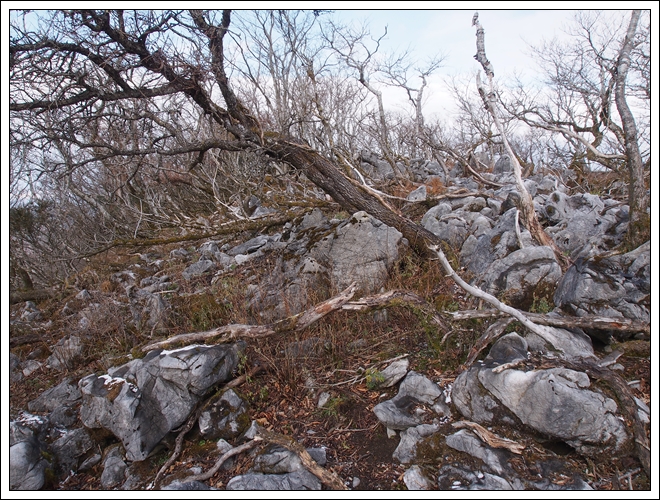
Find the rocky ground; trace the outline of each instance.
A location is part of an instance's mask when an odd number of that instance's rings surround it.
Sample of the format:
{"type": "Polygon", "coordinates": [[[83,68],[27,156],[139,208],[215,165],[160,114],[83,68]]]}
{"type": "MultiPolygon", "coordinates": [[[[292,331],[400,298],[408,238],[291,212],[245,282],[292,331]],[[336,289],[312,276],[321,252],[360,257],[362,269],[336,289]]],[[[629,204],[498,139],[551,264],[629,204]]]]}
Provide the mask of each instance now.
{"type": "MultiPolygon", "coordinates": [[[[43,474],[27,486],[58,490],[148,489],[175,449],[177,436],[192,412],[237,377],[235,421],[221,437],[207,428],[220,426],[213,411],[190,426],[176,460],[164,470],[158,488],[209,470],[222,454],[218,442],[231,449],[247,442],[242,435],[252,424],[295,440],[350,490],[455,489],[543,489],[648,490],[651,486],[634,444],[632,423],[624,417],[617,394],[606,378],[566,369],[560,362],[574,363],[581,357],[563,355],[577,350],[594,363],[618,353],[606,367],[623,380],[640,406],[651,405],[651,349],[647,332],[594,329],[570,334],[572,344],[540,345],[516,320],[501,327],[499,342],[486,341],[478,353],[473,349],[482,335],[498,321],[490,316],[456,320],[452,313],[486,308],[445,274],[437,261],[413,254],[399,233],[364,214],[346,214],[330,203],[322,210],[303,212],[284,226],[231,239],[178,242],[131,250],[115,249],[91,259],[87,267],[48,299],[12,304],[10,324],[12,375],[10,386],[11,445],[32,442],[33,462],[43,464],[43,474]],[[162,380],[174,380],[163,367],[181,344],[148,354],[142,349],[149,343],[179,334],[205,331],[231,324],[267,325],[331,298],[357,279],[359,288],[352,302],[300,330],[289,328],[246,337],[224,366],[227,375],[217,376],[217,353],[207,386],[196,392],[178,392],[162,380]],[[493,373],[518,377],[557,376],[557,393],[597,399],[602,407],[584,419],[603,418],[611,427],[602,436],[564,435],[533,414],[534,400],[521,409],[490,378],[493,373]],[[152,383],[186,403],[153,447],[134,443],[117,425],[138,425],[124,419],[120,404],[132,405],[131,390],[152,401],[141,367],[155,358],[161,365],[152,383]],[[414,293],[421,303],[399,297],[366,310],[357,310],[357,298],[378,297],[393,289],[414,293]],[[58,403],[36,404],[37,398],[66,379],[79,393],[59,397],[58,403]],[[75,445],[61,444],[76,429],[83,429],[75,445]],[[401,369],[390,386],[383,374],[401,369]],[[468,374],[481,389],[471,393],[468,374]],[[430,383],[429,393],[414,392],[430,383]],[[383,408],[393,408],[395,415],[384,415],[383,408]]],[[[644,251],[612,257],[607,267],[589,260],[584,245],[613,247],[622,233],[620,207],[595,197],[576,198],[544,180],[536,183],[537,203],[544,203],[547,227],[573,258],[570,287],[562,291],[560,279],[568,281],[556,261],[533,245],[526,230],[516,237],[507,191],[485,195],[474,186],[460,187],[453,196],[400,205],[401,210],[447,240],[450,259],[465,278],[523,310],[539,314],[583,311],[637,322],[650,320],[644,281],[644,251]],[[605,274],[618,294],[590,304],[578,285],[588,279],[603,283],[605,274]],[[607,212],[602,234],[589,228],[583,207],[607,212]]],[[[195,487],[223,489],[254,470],[287,478],[289,487],[329,489],[328,483],[304,475],[298,462],[276,470],[264,464],[275,451],[264,443],[238,454],[195,487]]],[[[191,364],[176,374],[196,387],[191,364]]],[[[561,414],[560,424],[573,418],[574,409],[561,414]]],[[[650,425],[644,424],[645,438],[650,437],[650,425]]]]}

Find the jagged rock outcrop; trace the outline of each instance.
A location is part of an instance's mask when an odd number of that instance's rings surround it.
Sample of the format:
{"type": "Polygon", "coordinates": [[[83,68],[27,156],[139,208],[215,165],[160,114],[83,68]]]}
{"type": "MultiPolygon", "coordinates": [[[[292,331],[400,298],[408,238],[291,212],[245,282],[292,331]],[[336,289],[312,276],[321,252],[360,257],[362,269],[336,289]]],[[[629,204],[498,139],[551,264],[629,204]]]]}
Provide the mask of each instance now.
{"type": "Polygon", "coordinates": [[[373,293],[382,287],[388,276],[388,271],[398,259],[402,237],[401,233],[363,212],[358,212],[345,221],[328,221],[317,211],[310,219],[303,220],[299,227],[291,229],[286,246],[282,248],[276,264],[270,275],[260,283],[249,287],[248,299],[250,308],[264,320],[273,321],[301,311],[311,302],[321,300],[330,296],[331,291],[344,289],[353,281],[357,281],[362,293],[373,293]]]}
{"type": "MultiPolygon", "coordinates": [[[[590,247],[585,249],[563,276],[554,295],[555,305],[571,315],[582,316],[590,314],[612,318],[622,317],[645,322],[650,321],[650,294],[651,290],[650,241],[626,254],[602,258],[595,258],[589,253],[590,247]]],[[[609,343],[613,334],[595,331],[589,331],[593,335],[598,336],[600,340],[609,343]]],[[[618,333],[620,339],[625,339],[624,333],[618,333]]]]}
{"type": "Polygon", "coordinates": [[[108,375],[89,375],[79,382],[83,402],[80,412],[81,421],[89,428],[106,428],[124,443],[127,458],[132,461],[143,460],[165,435],[184,422],[197,402],[203,397],[207,390],[219,383],[228,380],[238,364],[238,354],[246,346],[242,342],[231,345],[205,346],[191,346],[171,351],[152,351],[142,359],[138,359],[108,371],[108,375]]]}

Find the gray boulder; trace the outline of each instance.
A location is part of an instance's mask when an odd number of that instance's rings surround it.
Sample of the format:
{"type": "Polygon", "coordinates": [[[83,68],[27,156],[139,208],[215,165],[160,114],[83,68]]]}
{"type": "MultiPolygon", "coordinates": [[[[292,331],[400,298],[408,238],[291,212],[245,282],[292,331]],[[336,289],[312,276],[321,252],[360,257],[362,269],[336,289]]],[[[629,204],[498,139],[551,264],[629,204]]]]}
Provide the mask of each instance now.
{"type": "Polygon", "coordinates": [[[173,259],[189,260],[190,258],[190,253],[184,248],[179,248],[172,250],[169,255],[171,256],[169,257],[173,259]]]}
{"type": "Polygon", "coordinates": [[[225,253],[230,256],[236,256],[240,254],[247,255],[255,252],[269,242],[269,236],[265,235],[260,235],[234,247],[230,249],[225,253]]]}
{"type": "Polygon", "coordinates": [[[247,405],[231,388],[216,396],[210,400],[202,411],[198,420],[198,423],[201,436],[206,439],[223,439],[228,440],[233,439],[243,433],[250,426],[250,421],[247,413],[247,405]]]}
{"type": "MultiPolygon", "coordinates": [[[[515,218],[516,208],[511,208],[502,215],[491,229],[477,238],[477,243],[470,248],[470,252],[467,252],[463,249],[460,256],[461,264],[467,267],[469,271],[476,275],[483,275],[493,262],[504,257],[521,248],[516,234],[515,225],[515,218]]],[[[521,227],[521,234],[524,247],[535,246],[531,236],[527,230],[521,227]]]]}
{"type": "Polygon", "coordinates": [[[379,158],[374,154],[368,151],[363,151],[361,154],[361,168],[368,178],[378,181],[394,179],[395,175],[393,168],[388,162],[379,158]]]}
{"type": "Polygon", "coordinates": [[[35,303],[31,301],[26,301],[21,316],[21,320],[26,321],[39,321],[43,320],[43,315],[41,311],[37,307],[35,303]]]}
{"type": "MultiPolygon", "coordinates": [[[[457,408],[465,418],[481,423],[510,424],[519,421],[537,431],[565,442],[584,454],[620,451],[629,439],[625,426],[617,417],[617,404],[600,393],[589,390],[590,382],[587,374],[562,368],[526,371],[514,369],[508,369],[496,373],[492,369],[504,363],[518,360],[521,356],[520,349],[500,349],[500,355],[510,351],[510,356],[498,355],[497,360],[486,358],[483,364],[474,366],[457,377],[453,389],[452,398],[457,408]]],[[[511,342],[518,335],[509,333],[505,342],[511,342]]],[[[521,346],[527,345],[522,341],[521,346]]]]}
{"type": "Polygon", "coordinates": [[[132,461],[144,460],[162,438],[185,421],[194,406],[210,388],[229,379],[238,364],[238,354],[246,345],[241,342],[233,345],[201,346],[191,346],[171,351],[151,351],[145,358],[135,360],[109,371],[108,375],[89,375],[79,382],[83,402],[80,412],[80,417],[84,425],[90,428],[104,428],[112,432],[124,445],[128,459],[132,461]]]}
{"type": "Polygon", "coordinates": [[[426,377],[414,371],[410,371],[400,384],[399,391],[397,395],[394,399],[412,398],[417,402],[431,405],[442,395],[442,391],[438,385],[430,380],[426,377]]]}
{"type": "Polygon", "coordinates": [[[19,359],[14,353],[10,352],[9,355],[10,377],[10,382],[14,383],[23,380],[23,374],[21,370],[21,364],[19,359]]]}
{"type": "Polygon", "coordinates": [[[496,174],[508,173],[513,171],[513,168],[511,160],[509,156],[505,154],[500,156],[496,162],[493,169],[493,173],[496,174]]]}
{"type": "Polygon", "coordinates": [[[591,240],[597,240],[600,245],[609,248],[620,243],[627,225],[628,214],[627,207],[616,207],[606,210],[604,201],[598,196],[586,193],[569,196],[559,191],[555,191],[548,197],[540,211],[542,216],[552,225],[546,230],[561,250],[572,254],[591,240]]]}
{"type": "Polygon", "coordinates": [[[417,202],[426,200],[427,192],[426,185],[422,185],[417,188],[409,193],[406,199],[412,202],[417,202]]]}
{"type": "Polygon", "coordinates": [[[488,490],[492,491],[511,490],[520,490],[524,489],[524,485],[519,481],[514,481],[514,485],[505,479],[489,473],[480,471],[474,472],[463,466],[453,465],[445,465],[440,468],[438,475],[438,486],[440,490],[450,491],[473,490],[488,490]]]}
{"type": "Polygon", "coordinates": [[[36,437],[41,443],[45,437],[50,426],[50,421],[48,417],[44,416],[34,415],[21,411],[17,420],[10,422],[9,442],[9,446],[11,446],[25,440],[36,437]]]}
{"type": "Polygon", "coordinates": [[[455,433],[450,435],[445,438],[446,443],[449,447],[468,454],[483,461],[488,468],[499,475],[508,475],[513,472],[507,462],[508,459],[512,457],[512,453],[505,450],[493,448],[485,444],[471,432],[465,429],[462,429],[455,433]]]}
{"type": "Polygon", "coordinates": [[[41,453],[41,448],[36,438],[32,436],[9,447],[9,460],[8,464],[9,474],[9,488],[12,490],[37,490],[41,489],[45,482],[45,474],[50,465],[43,457],[41,453]]]}
{"type": "Polygon", "coordinates": [[[226,490],[230,491],[243,490],[264,490],[287,491],[321,490],[321,481],[311,473],[304,469],[300,469],[286,474],[272,474],[250,473],[236,476],[227,483],[226,490]]]}
{"type": "Polygon", "coordinates": [[[212,489],[209,486],[202,482],[196,480],[187,482],[182,482],[178,480],[174,480],[173,482],[167,485],[160,488],[160,490],[165,491],[207,491],[212,489]]]}
{"type": "Polygon", "coordinates": [[[127,466],[124,460],[120,445],[115,445],[108,449],[103,460],[103,471],[100,480],[104,489],[111,489],[120,485],[125,481],[127,466]]]}
{"type": "MultiPolygon", "coordinates": [[[[399,258],[399,245],[403,242],[401,233],[363,212],[357,212],[349,219],[330,223],[321,218],[317,226],[307,226],[303,219],[303,228],[292,232],[288,235],[286,247],[282,249],[275,266],[270,275],[260,283],[248,287],[248,307],[265,321],[273,321],[297,313],[315,303],[327,298],[336,291],[345,289],[352,281],[357,281],[361,293],[374,293],[382,287],[388,276],[388,272],[399,258]]],[[[314,223],[313,212],[307,223],[314,223]]]]}
{"type": "Polygon", "coordinates": [[[373,410],[380,422],[388,429],[403,430],[422,424],[420,417],[410,414],[407,410],[411,403],[404,399],[395,400],[391,399],[376,405],[373,410]]]}
{"type": "Polygon", "coordinates": [[[417,457],[417,446],[422,440],[438,432],[440,428],[438,424],[422,424],[417,426],[408,428],[400,433],[400,441],[393,454],[393,458],[404,464],[412,463],[417,457]]]}
{"type": "Polygon", "coordinates": [[[79,458],[88,452],[95,444],[87,430],[83,428],[79,428],[73,430],[67,431],[50,446],[51,450],[57,459],[58,469],[62,472],[66,474],[70,471],[76,472],[78,469],[79,458]]]}
{"type": "Polygon", "coordinates": [[[255,458],[251,472],[256,472],[266,474],[283,474],[299,470],[303,468],[302,463],[298,455],[280,446],[271,446],[255,458]]]}
{"type": "Polygon", "coordinates": [[[431,484],[429,480],[418,465],[414,465],[404,472],[403,480],[408,490],[431,490],[431,484]]]}
{"type": "Polygon", "coordinates": [[[493,262],[477,282],[481,289],[493,295],[498,296],[504,294],[509,304],[520,306],[530,301],[537,289],[554,290],[562,276],[562,271],[551,248],[546,246],[531,246],[516,250],[504,257],[493,262]]]}
{"type": "Polygon", "coordinates": [[[495,226],[490,229],[484,226],[479,236],[473,235],[466,239],[460,254],[461,263],[474,275],[473,284],[496,296],[504,295],[508,303],[515,307],[527,309],[531,304],[537,291],[545,293],[554,291],[563,273],[550,247],[537,246],[528,231],[521,227],[522,249],[515,228],[516,209],[512,208],[502,215],[495,226]]]}
{"type": "Polygon", "coordinates": [[[154,293],[174,287],[173,283],[169,283],[169,277],[165,276],[159,278],[146,278],[142,280],[141,285],[145,288],[138,288],[130,284],[126,288],[129,301],[129,308],[133,318],[133,322],[137,328],[141,328],[145,326],[152,329],[165,323],[170,307],[169,302],[164,298],[162,294],[154,293]]]}
{"type": "Polygon", "coordinates": [[[377,292],[387,279],[388,271],[399,258],[399,245],[403,235],[397,230],[386,225],[364,212],[356,212],[348,221],[337,228],[335,237],[331,240],[322,240],[311,253],[318,255],[316,261],[323,261],[326,257],[330,264],[332,285],[338,290],[344,290],[352,281],[357,280],[363,294],[377,292]]]}
{"type": "Polygon", "coordinates": [[[52,349],[52,354],[47,360],[47,365],[56,370],[61,371],[73,367],[73,363],[79,358],[82,353],[82,345],[80,337],[74,335],[70,335],[61,339],[52,349]]]}
{"type": "MultiPolygon", "coordinates": [[[[460,248],[463,244],[469,233],[469,224],[461,214],[455,213],[445,215],[438,219],[430,217],[422,221],[422,225],[441,239],[449,244],[453,248],[460,248]]],[[[429,214],[427,213],[425,217],[429,214]]]]}
{"type": "Polygon", "coordinates": [[[393,362],[380,372],[379,372],[383,379],[383,381],[377,386],[385,388],[393,386],[401,380],[408,373],[409,361],[407,357],[393,362]]]}
{"type": "Polygon", "coordinates": [[[186,268],[182,273],[182,275],[186,280],[190,280],[195,277],[203,275],[210,272],[216,268],[216,264],[210,259],[201,258],[198,262],[194,263],[186,268]]]}
{"type": "Polygon", "coordinates": [[[443,392],[438,385],[427,378],[411,370],[400,384],[398,394],[393,398],[378,404],[372,409],[377,417],[388,429],[403,430],[423,424],[420,414],[413,414],[412,409],[417,403],[431,406],[443,396],[443,392]]]}

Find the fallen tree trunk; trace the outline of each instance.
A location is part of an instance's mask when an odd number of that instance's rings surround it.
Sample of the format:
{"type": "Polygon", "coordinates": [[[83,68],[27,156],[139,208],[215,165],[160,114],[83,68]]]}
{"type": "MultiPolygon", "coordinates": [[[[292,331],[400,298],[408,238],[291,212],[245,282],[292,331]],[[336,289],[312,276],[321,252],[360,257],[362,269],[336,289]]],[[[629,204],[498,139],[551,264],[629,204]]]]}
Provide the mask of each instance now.
{"type": "Polygon", "coordinates": [[[43,340],[43,336],[39,334],[27,334],[17,337],[10,337],[9,347],[12,348],[27,344],[35,343],[43,340]]]}
{"type": "MultiPolygon", "coordinates": [[[[526,312],[522,311],[524,315],[535,323],[548,326],[553,326],[565,328],[588,328],[604,330],[612,330],[635,333],[639,332],[650,334],[650,324],[625,318],[612,318],[596,316],[569,317],[555,316],[526,312]]],[[[453,320],[460,320],[486,318],[492,318],[504,316],[506,313],[496,309],[486,309],[482,310],[468,310],[448,313],[453,320]]]]}
{"type": "Polygon", "coordinates": [[[303,312],[267,325],[256,325],[234,324],[228,325],[207,331],[182,334],[160,341],[152,343],[142,347],[142,351],[146,352],[151,350],[185,346],[197,342],[205,342],[212,341],[216,343],[229,342],[238,338],[257,338],[290,331],[301,331],[319,320],[326,315],[337,310],[365,312],[400,305],[411,304],[426,314],[436,325],[444,330],[449,329],[445,321],[435,310],[434,307],[417,294],[402,290],[394,290],[375,295],[364,297],[355,301],[350,301],[358,286],[354,283],[338,295],[319,304],[303,312]]]}
{"type": "Polygon", "coordinates": [[[22,302],[30,301],[34,301],[36,302],[54,297],[57,293],[56,291],[48,289],[31,289],[33,290],[18,291],[10,292],[10,305],[22,302]]]}
{"type": "Polygon", "coordinates": [[[348,302],[342,306],[341,310],[361,311],[361,312],[380,309],[397,305],[408,303],[420,309],[429,316],[436,325],[447,331],[448,326],[441,316],[437,313],[434,307],[418,295],[412,292],[401,290],[393,290],[383,293],[362,298],[358,300],[348,302]]]}
{"type": "Polygon", "coordinates": [[[266,153],[270,156],[287,163],[295,169],[304,173],[310,181],[322,189],[344,208],[350,211],[365,211],[382,222],[400,231],[414,249],[422,255],[429,256],[428,245],[440,245],[442,242],[439,237],[422,226],[401,215],[384,202],[383,198],[377,196],[367,187],[356,183],[347,177],[329,160],[313,149],[300,142],[294,142],[290,139],[276,138],[266,141],[266,153]]]}

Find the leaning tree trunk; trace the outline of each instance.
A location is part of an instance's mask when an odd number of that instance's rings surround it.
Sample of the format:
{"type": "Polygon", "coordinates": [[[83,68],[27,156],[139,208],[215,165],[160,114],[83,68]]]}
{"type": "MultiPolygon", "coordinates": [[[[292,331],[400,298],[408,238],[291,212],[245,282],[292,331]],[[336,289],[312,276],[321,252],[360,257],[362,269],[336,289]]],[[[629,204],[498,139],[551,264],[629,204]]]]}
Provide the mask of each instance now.
{"type": "Polygon", "coordinates": [[[442,242],[438,236],[388,207],[365,187],[353,181],[347,177],[329,160],[310,147],[293,139],[274,138],[267,139],[265,145],[269,155],[287,163],[305,174],[309,180],[322,189],[344,208],[351,211],[363,210],[384,223],[399,230],[415,250],[424,255],[431,255],[428,245],[441,245],[442,242]]]}
{"type": "Polygon", "coordinates": [[[641,12],[635,9],[632,14],[629,26],[617,62],[615,76],[615,103],[621,119],[624,133],[624,141],[629,178],[629,194],[628,192],[630,216],[626,239],[631,248],[635,248],[647,241],[650,237],[650,217],[646,211],[649,201],[644,182],[644,174],[642,160],[638,144],[636,123],[627,102],[625,93],[626,89],[626,80],[631,61],[630,56],[633,46],[633,41],[641,12]]]}
{"type": "Polygon", "coordinates": [[[523,222],[528,230],[539,244],[550,247],[553,251],[557,260],[564,270],[568,267],[569,261],[549,235],[545,232],[536,215],[532,197],[525,186],[522,177],[522,169],[507,138],[504,127],[499,118],[496,103],[496,97],[493,87],[494,68],[486,56],[485,47],[485,32],[478,19],[479,15],[475,14],[472,24],[476,26],[477,48],[477,53],[474,57],[482,66],[488,78],[489,83],[488,90],[482,86],[481,81],[477,73],[477,84],[480,95],[488,112],[491,116],[500,135],[510,159],[520,197],[519,207],[523,222]]]}

